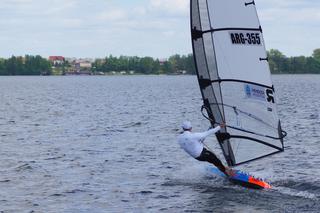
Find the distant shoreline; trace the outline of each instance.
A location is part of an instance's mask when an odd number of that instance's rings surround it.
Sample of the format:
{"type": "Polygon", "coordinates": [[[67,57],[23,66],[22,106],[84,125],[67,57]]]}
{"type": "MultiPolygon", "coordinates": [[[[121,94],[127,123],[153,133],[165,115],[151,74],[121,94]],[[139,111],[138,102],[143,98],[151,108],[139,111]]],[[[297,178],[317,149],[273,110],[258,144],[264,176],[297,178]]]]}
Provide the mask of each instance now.
{"type": "MultiPolygon", "coordinates": [[[[140,73],[142,74],[137,73],[135,74],[114,74],[96,75],[80,75],[82,74],[76,75],[0,75],[0,79],[2,77],[37,77],[35,76],[42,77],[91,77],[95,76],[108,77],[113,77],[126,76],[126,77],[130,76],[134,77],[132,76],[198,76],[195,74],[146,74],[140,73]]],[[[271,73],[271,75],[279,76],[282,75],[297,75],[295,76],[302,75],[320,75],[320,73],[271,73]]]]}
{"type": "MultiPolygon", "coordinates": [[[[100,59],[89,59],[66,58],[62,56],[51,56],[47,59],[40,56],[24,55],[26,56],[13,56],[8,59],[0,59],[0,76],[11,76],[20,75],[25,76],[30,75],[34,76],[41,75],[56,75],[60,76],[67,75],[109,75],[107,76],[119,75],[173,75],[196,74],[196,67],[194,63],[194,58],[192,54],[184,55],[175,54],[167,58],[161,59],[149,57],[127,56],[121,56],[117,57],[110,55],[100,59]]],[[[273,49],[267,52],[267,60],[269,64],[270,72],[273,74],[320,74],[320,48],[314,50],[312,57],[301,56],[293,57],[288,57],[281,53],[279,50],[273,49]]]]}

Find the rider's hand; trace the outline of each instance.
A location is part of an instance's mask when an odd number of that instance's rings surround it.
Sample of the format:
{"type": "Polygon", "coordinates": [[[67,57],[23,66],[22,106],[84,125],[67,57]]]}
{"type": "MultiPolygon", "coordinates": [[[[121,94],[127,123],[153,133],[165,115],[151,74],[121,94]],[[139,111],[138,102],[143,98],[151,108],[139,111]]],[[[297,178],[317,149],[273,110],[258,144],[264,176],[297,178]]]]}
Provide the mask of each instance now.
{"type": "Polygon", "coordinates": [[[226,126],[226,124],[224,122],[220,124],[221,129],[222,128],[225,128],[226,126]]]}

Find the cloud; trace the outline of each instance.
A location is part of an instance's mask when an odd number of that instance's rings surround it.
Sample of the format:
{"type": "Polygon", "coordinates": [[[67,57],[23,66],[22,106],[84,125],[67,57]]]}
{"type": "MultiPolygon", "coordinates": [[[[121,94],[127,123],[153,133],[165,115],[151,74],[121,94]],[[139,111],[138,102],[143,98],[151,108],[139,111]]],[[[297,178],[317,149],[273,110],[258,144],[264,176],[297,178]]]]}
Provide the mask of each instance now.
{"type": "Polygon", "coordinates": [[[127,17],[128,12],[122,9],[114,9],[110,11],[109,10],[104,12],[97,16],[98,19],[105,21],[119,21],[128,20],[128,15],[127,17]]]}
{"type": "Polygon", "coordinates": [[[189,11],[189,1],[187,0],[150,0],[149,3],[150,4],[149,7],[150,10],[159,11],[169,14],[173,15],[187,15],[189,11]]]}
{"type": "MultiPolygon", "coordinates": [[[[73,0],[54,0],[50,2],[50,7],[49,7],[43,12],[47,15],[58,15],[62,13],[66,12],[66,13],[71,11],[76,8],[77,4],[77,1],[73,0]]],[[[42,1],[42,3],[46,3],[44,2],[42,1]]]]}
{"type": "Polygon", "coordinates": [[[147,33],[151,34],[156,31],[160,34],[168,35],[168,32],[180,31],[182,27],[189,26],[189,19],[186,14],[185,14],[188,8],[188,1],[184,0],[148,0],[146,4],[138,5],[131,8],[126,8],[108,7],[104,8],[104,11],[97,15],[98,22],[105,21],[106,25],[114,27],[116,29],[122,28],[126,29],[130,31],[135,31],[140,32],[145,34],[147,33]],[[181,20],[185,20],[185,24],[181,24],[181,20]],[[180,16],[184,16],[183,18],[180,16]]]}
{"type": "Polygon", "coordinates": [[[312,1],[304,0],[284,0],[280,1],[272,0],[268,0],[259,4],[257,3],[260,14],[260,16],[264,20],[272,22],[283,22],[290,23],[294,22],[296,24],[304,23],[308,22],[310,23],[314,22],[319,21],[320,17],[319,9],[320,3],[316,2],[311,4],[312,1]]]}
{"type": "Polygon", "coordinates": [[[320,35],[320,14],[319,12],[320,2],[312,0],[270,0],[266,1],[260,0],[256,0],[256,3],[260,19],[264,32],[267,47],[279,49],[289,56],[302,55],[311,55],[313,50],[320,47],[320,43],[318,40],[316,35],[320,35]]]}
{"type": "Polygon", "coordinates": [[[76,4],[78,2],[75,0],[51,0],[49,5],[48,1],[42,0],[1,0],[0,8],[4,13],[6,10],[10,10],[15,15],[29,15],[33,16],[50,15],[55,15],[60,13],[64,11],[72,9],[76,4]]]}
{"type": "Polygon", "coordinates": [[[147,13],[147,9],[145,7],[139,6],[141,7],[136,7],[132,9],[132,12],[138,16],[145,16],[147,13]]]}
{"type": "MultiPolygon", "coordinates": [[[[63,0],[1,0],[0,9],[0,26],[1,30],[0,41],[0,56],[9,56],[13,54],[23,54],[36,52],[45,56],[53,53],[72,56],[81,56],[102,57],[108,54],[126,54],[149,55],[157,57],[165,57],[177,52],[186,54],[191,52],[189,21],[189,0],[63,0]]],[[[288,55],[303,54],[311,54],[312,50],[320,46],[317,36],[320,32],[320,15],[319,11],[320,5],[320,0],[256,0],[259,15],[264,31],[266,42],[268,48],[276,48],[288,55]]]]}

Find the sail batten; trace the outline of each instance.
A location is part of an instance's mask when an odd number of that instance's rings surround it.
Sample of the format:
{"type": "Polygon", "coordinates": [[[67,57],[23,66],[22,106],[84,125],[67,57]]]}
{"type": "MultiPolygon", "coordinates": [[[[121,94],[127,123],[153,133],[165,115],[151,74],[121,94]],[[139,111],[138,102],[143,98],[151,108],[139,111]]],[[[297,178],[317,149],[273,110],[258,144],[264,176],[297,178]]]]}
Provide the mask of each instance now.
{"type": "Polygon", "coordinates": [[[259,28],[219,28],[215,29],[211,28],[210,30],[201,31],[196,29],[197,28],[192,29],[192,37],[193,39],[197,39],[201,37],[203,36],[201,35],[208,33],[212,33],[222,31],[228,31],[232,30],[237,31],[243,30],[241,31],[258,31],[262,33],[262,29],[260,25],[259,28]]]}
{"type": "Polygon", "coordinates": [[[191,0],[191,33],[194,57],[200,88],[204,103],[204,109],[208,112],[206,116],[213,126],[223,122],[227,124],[226,128],[221,130],[221,134],[230,136],[223,137],[216,135],[228,165],[233,166],[265,157],[283,151],[283,134],[277,112],[275,92],[272,82],[263,38],[262,29],[259,21],[254,3],[243,0],[191,0]]]}

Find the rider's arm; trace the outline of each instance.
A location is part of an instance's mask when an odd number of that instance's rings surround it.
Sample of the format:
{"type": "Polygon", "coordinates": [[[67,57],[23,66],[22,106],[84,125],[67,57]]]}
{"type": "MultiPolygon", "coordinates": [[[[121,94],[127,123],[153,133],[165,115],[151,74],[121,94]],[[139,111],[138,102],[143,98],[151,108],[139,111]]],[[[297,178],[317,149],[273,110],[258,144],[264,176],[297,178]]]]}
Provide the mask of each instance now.
{"type": "Polygon", "coordinates": [[[196,139],[203,140],[206,138],[206,137],[219,131],[221,128],[222,127],[218,126],[216,127],[211,129],[205,132],[199,133],[194,133],[194,136],[198,138],[196,139]]]}

